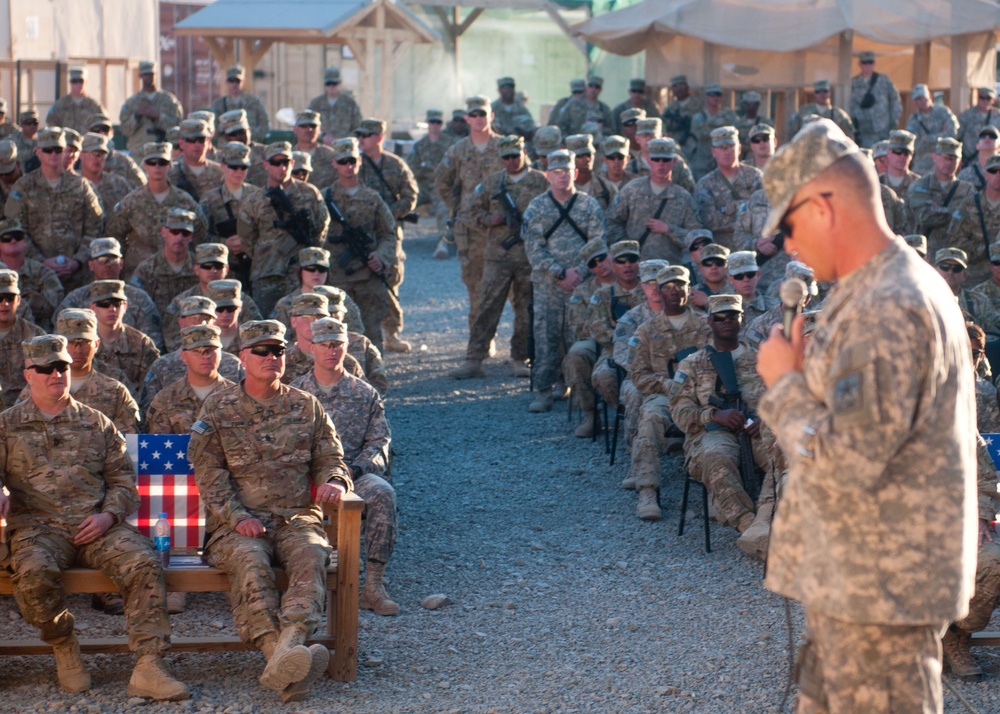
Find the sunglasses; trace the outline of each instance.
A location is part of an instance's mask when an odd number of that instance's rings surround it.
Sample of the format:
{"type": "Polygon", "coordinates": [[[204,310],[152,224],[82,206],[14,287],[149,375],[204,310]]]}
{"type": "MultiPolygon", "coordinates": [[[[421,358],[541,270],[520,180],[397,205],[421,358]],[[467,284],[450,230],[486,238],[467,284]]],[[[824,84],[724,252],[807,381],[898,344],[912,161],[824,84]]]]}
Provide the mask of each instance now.
{"type": "Polygon", "coordinates": [[[664,157],[650,157],[650,162],[655,163],[669,163],[674,161],[675,157],[666,158],[664,157]]]}
{"type": "Polygon", "coordinates": [[[199,136],[199,137],[184,138],[184,141],[188,143],[193,143],[204,144],[206,141],[206,137],[199,136]]]}
{"type": "Polygon", "coordinates": [[[179,235],[185,237],[189,237],[193,235],[192,231],[184,229],[168,229],[168,232],[175,236],[179,235]]]}
{"type": "Polygon", "coordinates": [[[978,135],[978,139],[984,139],[988,138],[989,139],[996,140],[997,136],[991,132],[986,132],[978,135]]]}
{"type": "Polygon", "coordinates": [[[986,172],[990,174],[994,174],[1000,173],[1000,167],[991,167],[993,168],[986,169],[986,172]]]}
{"type": "Polygon", "coordinates": [[[240,78],[236,77],[229,77],[231,78],[227,78],[226,82],[229,83],[238,83],[242,81],[240,78]]]}
{"type": "MultiPolygon", "coordinates": [[[[123,261],[121,257],[113,256],[103,256],[93,259],[100,265],[105,266],[114,263],[123,261]]],[[[1,238],[0,242],[2,242],[1,238]]]]}
{"type": "Polygon", "coordinates": [[[733,280],[740,281],[752,279],[758,276],[758,271],[752,271],[748,272],[735,274],[730,276],[733,280]]]}
{"type": "Polygon", "coordinates": [[[978,359],[984,355],[985,354],[985,350],[979,349],[973,349],[972,351],[972,355],[974,359],[978,359]]]}
{"type": "Polygon", "coordinates": [[[468,117],[479,118],[485,117],[486,115],[485,111],[478,110],[469,112],[467,114],[468,117]]]}
{"type": "Polygon", "coordinates": [[[28,368],[42,375],[51,375],[55,372],[62,374],[68,371],[70,364],[60,361],[45,365],[33,365],[28,368]]]}
{"type": "Polygon", "coordinates": [[[726,261],[718,258],[711,258],[701,261],[702,266],[709,267],[722,267],[726,265],[726,261]]]}
{"type": "Polygon", "coordinates": [[[312,273],[326,273],[330,270],[326,267],[318,265],[313,265],[309,266],[303,266],[302,270],[312,273]]]}
{"type": "Polygon", "coordinates": [[[750,140],[751,144],[756,144],[765,143],[770,141],[770,137],[766,136],[757,136],[750,140]]]}
{"type": "Polygon", "coordinates": [[[339,159],[335,162],[339,165],[357,165],[357,158],[353,157],[346,157],[348,158],[339,159]]]}
{"type": "Polygon", "coordinates": [[[630,93],[643,94],[645,93],[645,90],[639,89],[630,89],[629,91],[630,93]]]}
{"type": "Polygon", "coordinates": [[[228,306],[216,306],[216,312],[229,313],[234,313],[239,307],[235,305],[230,305],[228,306]]]}
{"type": "Polygon", "coordinates": [[[22,233],[12,233],[0,237],[0,243],[6,243],[17,242],[25,240],[26,236],[22,233]]]}
{"type": "Polygon", "coordinates": [[[198,268],[205,270],[214,271],[223,269],[224,265],[222,262],[210,261],[211,262],[200,263],[198,268]]]}
{"type": "Polygon", "coordinates": [[[319,125],[312,123],[304,123],[296,125],[299,126],[297,127],[312,129],[317,129],[319,125]]]}
{"type": "Polygon", "coordinates": [[[587,87],[601,89],[603,86],[595,83],[588,83],[587,87]]]}
{"type": "Polygon", "coordinates": [[[26,126],[37,125],[39,124],[39,120],[31,119],[33,120],[29,120],[21,122],[21,124],[26,126]]]}
{"type": "Polygon", "coordinates": [[[591,269],[595,268],[599,263],[606,259],[608,253],[603,253],[593,257],[587,264],[587,268],[591,269]]]}
{"type": "Polygon", "coordinates": [[[623,126],[628,127],[636,126],[637,124],[637,120],[628,120],[630,121],[623,122],[623,126]]]}
{"type": "Polygon", "coordinates": [[[898,156],[903,155],[908,155],[912,152],[906,149],[893,149],[892,148],[891,153],[898,156]]]}
{"type": "MultiPolygon", "coordinates": [[[[513,154],[504,156],[501,157],[501,161],[519,161],[521,157],[521,153],[517,154],[513,154]]],[[[581,153],[576,156],[581,156],[581,153]]]]}
{"type": "Polygon", "coordinates": [[[819,90],[814,90],[814,94],[829,94],[831,90],[823,89],[817,89],[819,90]]]}
{"type": "Polygon", "coordinates": [[[367,132],[355,132],[356,137],[360,140],[360,139],[364,139],[369,138],[375,135],[375,134],[367,132]]]}
{"type": "Polygon", "coordinates": [[[706,241],[702,242],[697,242],[690,247],[689,252],[693,253],[701,249],[710,244],[710,241],[706,241]]]}
{"type": "Polygon", "coordinates": [[[111,298],[95,302],[96,307],[107,309],[105,308],[117,307],[123,304],[123,300],[116,298],[111,298]]]}
{"type": "Polygon", "coordinates": [[[14,294],[0,294],[0,303],[14,303],[18,296],[14,294]]]}
{"type": "Polygon", "coordinates": [[[65,151],[63,147],[55,146],[57,147],[47,147],[41,149],[42,153],[49,154],[61,154],[65,151]]]}
{"type": "Polygon", "coordinates": [[[606,161],[624,161],[626,157],[622,154],[615,153],[617,154],[612,154],[605,157],[606,161]]]}
{"type": "Polygon", "coordinates": [[[250,353],[255,356],[262,357],[272,356],[278,358],[280,358],[284,356],[286,350],[285,346],[281,345],[263,344],[265,345],[255,345],[249,348],[250,353]]]}
{"type": "Polygon", "coordinates": [[[874,64],[874,60],[862,60],[864,61],[860,61],[860,64],[864,65],[869,64],[874,64]]]}
{"type": "Polygon", "coordinates": [[[269,164],[274,167],[284,167],[290,165],[290,159],[286,158],[276,159],[273,158],[268,160],[269,164]]]}
{"type": "Polygon", "coordinates": [[[434,124],[443,125],[443,120],[428,120],[427,123],[430,124],[434,124]]]}
{"type": "Polygon", "coordinates": [[[248,171],[249,167],[242,165],[232,165],[226,164],[227,168],[233,171],[248,171]]]}
{"type": "Polygon", "coordinates": [[[967,269],[962,265],[955,263],[953,264],[943,264],[938,266],[939,269],[945,272],[949,272],[955,274],[957,274],[965,271],[967,269]]]}
{"type": "Polygon", "coordinates": [[[327,81],[329,82],[325,82],[325,86],[339,86],[340,82],[336,81],[327,81]]]}
{"type": "Polygon", "coordinates": [[[739,320],[739,313],[733,312],[725,312],[712,315],[712,321],[721,323],[722,322],[734,322],[739,320]]]}
{"type": "Polygon", "coordinates": [[[591,157],[592,154],[589,152],[576,152],[574,156],[578,159],[582,158],[586,159],[591,157]]]}
{"type": "Polygon", "coordinates": [[[805,198],[792,206],[786,211],[778,225],[778,232],[777,236],[783,240],[791,235],[791,229],[786,220],[796,211],[818,196],[825,199],[829,199],[833,194],[833,192],[822,192],[822,193],[805,198]]]}
{"type": "Polygon", "coordinates": [[[615,258],[614,262],[617,264],[632,264],[637,263],[639,259],[638,256],[632,255],[626,255],[619,257],[615,258]]]}
{"type": "Polygon", "coordinates": [[[151,159],[145,161],[144,164],[148,166],[163,167],[169,166],[170,162],[164,159],[151,159]]]}
{"type": "Polygon", "coordinates": [[[996,267],[1000,267],[1000,261],[990,261],[991,265],[995,266],[996,267]]]}

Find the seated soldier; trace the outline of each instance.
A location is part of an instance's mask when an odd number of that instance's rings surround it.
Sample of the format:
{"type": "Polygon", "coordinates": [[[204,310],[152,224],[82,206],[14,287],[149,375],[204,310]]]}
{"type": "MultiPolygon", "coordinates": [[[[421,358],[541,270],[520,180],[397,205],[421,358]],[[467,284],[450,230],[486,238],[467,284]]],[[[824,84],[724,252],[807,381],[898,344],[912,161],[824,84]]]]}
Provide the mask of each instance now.
{"type": "Polygon", "coordinates": [[[232,584],[234,618],[241,641],[264,654],[268,662],[260,678],[262,685],[281,692],[284,699],[298,699],[326,671],[330,653],[324,645],[303,646],[320,622],[325,595],[326,567],[332,550],[323,532],[320,502],[336,503],[353,486],[333,424],[315,397],[282,384],[285,344],[283,325],[275,320],[245,323],[241,328],[240,357],[247,374],[242,382],[209,395],[192,430],[189,453],[206,513],[207,544],[204,555],[210,564],[226,571],[232,584]],[[288,576],[288,588],[281,597],[274,586],[274,565],[282,565],[288,576]]]}
{"type": "MultiPolygon", "coordinates": [[[[285,355],[285,373],[282,379],[283,383],[288,384],[309,372],[313,367],[311,324],[319,319],[330,316],[327,297],[316,293],[303,293],[294,298],[292,307],[291,320],[296,330],[296,342],[287,349],[285,355]]],[[[349,354],[344,356],[344,366],[347,372],[353,376],[365,380],[365,374],[359,362],[349,354]]]]}
{"type": "Polygon", "coordinates": [[[2,219],[0,225],[0,266],[18,272],[22,306],[30,311],[30,319],[44,329],[51,326],[55,308],[63,298],[64,290],[59,278],[55,272],[39,261],[26,257],[28,245],[27,236],[18,220],[2,219]]]}
{"type": "Polygon", "coordinates": [[[1000,337],[1000,313],[994,308],[990,299],[982,293],[964,287],[967,277],[968,257],[965,251],[952,247],[939,249],[935,254],[934,264],[937,271],[952,290],[967,321],[971,321],[980,326],[989,338],[1000,337]]]}
{"type": "MultiPolygon", "coordinates": [[[[758,349],[760,343],[767,339],[773,326],[782,322],[783,316],[783,307],[779,299],[767,312],[753,320],[748,327],[741,328],[741,339],[746,341],[754,350],[758,349]]],[[[784,276],[786,280],[795,277],[801,279],[808,287],[800,309],[817,306],[813,303],[818,294],[818,286],[814,278],[813,270],[802,262],[790,260],[785,269],[784,276]]]]}
{"type": "Polygon", "coordinates": [[[348,338],[346,324],[334,319],[322,318],[311,324],[311,343],[314,360],[312,370],[293,382],[293,386],[308,392],[318,399],[332,420],[344,449],[344,459],[353,479],[355,493],[365,501],[363,528],[367,566],[366,582],[360,594],[360,607],[387,616],[398,614],[400,608],[387,594],[383,581],[384,570],[393,551],[397,535],[396,495],[387,473],[391,436],[380,395],[368,384],[344,371],[344,360],[348,338]]]}
{"type": "Polygon", "coordinates": [[[294,339],[294,330],[291,326],[290,312],[293,298],[304,292],[326,293],[316,288],[326,288],[337,291],[343,295],[343,300],[347,310],[347,321],[349,329],[358,332],[363,332],[363,324],[360,310],[355,302],[342,290],[326,284],[329,275],[330,261],[330,253],[326,249],[315,247],[308,247],[300,250],[298,254],[299,267],[298,271],[299,287],[278,301],[270,317],[283,323],[286,327],[288,339],[294,339]]]}
{"type": "Polygon", "coordinates": [[[728,281],[732,293],[740,295],[742,299],[743,313],[741,333],[741,340],[748,329],[751,322],[767,312],[781,301],[776,297],[769,297],[759,292],[757,288],[760,272],[754,251],[735,251],[728,256],[728,281]]]}
{"type": "Polygon", "coordinates": [[[980,376],[979,371],[982,364],[986,358],[985,352],[986,338],[984,331],[978,326],[971,322],[967,322],[966,327],[972,346],[973,365],[976,372],[975,380],[977,411],[977,428],[980,433],[1000,433],[1000,406],[997,389],[991,381],[980,376]]]}
{"type": "Polygon", "coordinates": [[[0,340],[0,398],[5,409],[14,405],[20,392],[25,386],[23,353],[21,347],[21,341],[44,334],[44,330],[16,315],[20,304],[20,293],[17,273],[11,270],[0,270],[0,332],[3,336],[0,340]]]}
{"type": "Polygon", "coordinates": [[[748,435],[752,461],[771,480],[760,488],[760,494],[773,490],[773,437],[762,439],[762,424],[754,410],[765,388],[756,371],[756,352],[738,339],[742,314],[741,298],[737,295],[717,295],[710,298],[708,323],[713,335],[712,343],[681,361],[674,375],[669,401],[670,416],[685,434],[685,462],[691,477],[705,485],[713,496],[718,520],[743,534],[755,520],[755,502],[745,490],[741,475],[741,446],[738,434],[748,435]]]}
{"type": "Polygon", "coordinates": [[[715,242],[701,248],[699,261],[697,267],[700,274],[700,280],[692,287],[690,300],[692,305],[703,310],[707,308],[708,298],[713,295],[729,293],[731,289],[727,280],[728,272],[728,260],[731,250],[715,242]]]}
{"type": "Polygon", "coordinates": [[[209,283],[207,287],[208,297],[216,304],[216,318],[214,324],[220,328],[220,339],[224,352],[237,356],[241,348],[239,340],[239,329],[243,304],[241,283],[237,280],[217,280],[209,283]]]}
{"type": "Polygon", "coordinates": [[[188,687],[171,676],[161,656],[169,649],[170,628],[165,605],[165,587],[162,569],[149,541],[125,520],[139,505],[134,470],[122,436],[105,415],[74,400],[70,394],[69,366],[72,360],[62,336],[43,335],[24,341],[25,377],[31,388],[31,398],[0,415],[0,484],[10,492],[10,499],[0,491],[0,515],[6,515],[12,585],[21,614],[27,623],[40,629],[41,639],[53,647],[60,687],[69,692],[86,692],[92,685],[74,633],[74,617],[67,608],[60,572],[76,564],[100,570],[114,581],[124,596],[129,643],[138,660],[128,686],[128,695],[171,701],[189,698],[188,687]],[[54,448],[61,443],[75,443],[78,448],[54,448]],[[53,483],[74,485],[53,491],[53,483]]]}
{"type": "MultiPolygon", "coordinates": [[[[348,329],[348,356],[354,357],[361,367],[365,378],[383,397],[387,394],[389,387],[388,379],[384,366],[382,355],[378,348],[364,335],[359,330],[355,331],[346,319],[348,313],[344,301],[347,297],[345,292],[331,286],[319,286],[316,290],[317,294],[327,297],[330,316],[339,321],[344,322],[348,329]]],[[[358,327],[363,328],[359,320],[358,327]]],[[[345,369],[347,364],[345,360],[345,369]]]]}
{"type": "MultiPolygon", "coordinates": [[[[925,260],[928,258],[928,250],[927,237],[921,234],[909,234],[904,237],[905,242],[912,248],[925,260]]],[[[980,284],[972,289],[982,292],[987,292],[982,289],[985,284],[980,284]]],[[[1000,249],[996,254],[996,259],[1000,260],[1000,249]]],[[[991,254],[993,254],[992,245],[991,247],[991,254]]],[[[994,306],[997,306],[994,300],[994,306]]]]}
{"type": "Polygon", "coordinates": [[[194,264],[190,248],[197,215],[192,212],[179,208],[171,208],[166,213],[165,224],[159,228],[162,244],[162,248],[138,263],[129,280],[130,284],[145,291],[151,296],[158,311],[163,316],[173,297],[197,284],[197,279],[194,274],[194,264]]]}
{"type": "Polygon", "coordinates": [[[97,331],[100,338],[97,360],[97,364],[102,371],[113,373],[117,370],[124,376],[124,383],[133,395],[137,395],[145,379],[147,371],[160,354],[150,338],[134,328],[123,323],[123,317],[127,307],[127,297],[124,291],[124,282],[116,280],[104,280],[91,283],[90,308],[97,315],[97,331]]]}

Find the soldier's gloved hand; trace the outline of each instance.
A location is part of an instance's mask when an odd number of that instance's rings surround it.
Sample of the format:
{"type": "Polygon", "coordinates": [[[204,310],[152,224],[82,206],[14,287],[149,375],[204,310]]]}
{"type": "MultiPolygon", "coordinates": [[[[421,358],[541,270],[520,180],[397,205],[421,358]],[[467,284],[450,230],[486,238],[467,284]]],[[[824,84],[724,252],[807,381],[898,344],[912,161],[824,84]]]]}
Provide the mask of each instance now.
{"type": "Polygon", "coordinates": [[[78,527],[78,531],[73,541],[75,545],[84,545],[93,542],[102,536],[111,528],[115,521],[114,515],[104,512],[87,517],[78,527]]]}
{"type": "Polygon", "coordinates": [[[337,481],[334,481],[323,484],[317,488],[316,499],[319,502],[326,502],[335,503],[339,501],[341,497],[346,491],[345,485],[337,481]]]}
{"type": "Polygon", "coordinates": [[[733,409],[726,409],[724,410],[717,410],[712,417],[714,422],[732,431],[737,432],[742,431],[745,420],[744,416],[739,410],[733,409]]]}
{"type": "Polygon", "coordinates": [[[239,254],[244,252],[242,246],[242,238],[238,235],[233,235],[225,239],[225,243],[231,253],[239,254]]]}
{"type": "Polygon", "coordinates": [[[262,536],[265,532],[264,524],[258,519],[254,518],[250,518],[239,522],[235,527],[235,531],[239,534],[245,537],[257,538],[262,536]]]}

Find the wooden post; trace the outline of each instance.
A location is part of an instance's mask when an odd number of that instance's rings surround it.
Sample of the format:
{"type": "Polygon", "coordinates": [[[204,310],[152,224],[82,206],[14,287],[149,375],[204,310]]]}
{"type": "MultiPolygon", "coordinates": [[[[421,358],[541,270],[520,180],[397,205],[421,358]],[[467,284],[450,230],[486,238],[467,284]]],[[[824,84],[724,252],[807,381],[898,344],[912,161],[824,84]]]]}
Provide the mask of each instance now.
{"type": "Polygon", "coordinates": [[[354,681],[356,677],[359,585],[360,575],[360,523],[364,500],[352,493],[342,495],[338,517],[336,551],[338,560],[336,601],[334,605],[333,622],[328,618],[328,633],[335,638],[335,651],[328,668],[329,675],[336,681],[354,681]]]}
{"type": "Polygon", "coordinates": [[[956,35],[951,37],[951,92],[950,105],[953,111],[957,114],[970,106],[971,93],[968,81],[968,61],[969,35],[956,35]]]}
{"type": "Polygon", "coordinates": [[[835,88],[831,101],[835,105],[846,109],[849,105],[852,66],[853,42],[853,32],[848,30],[841,33],[839,39],[838,72],[835,88]]]}
{"type": "Polygon", "coordinates": [[[912,68],[912,82],[911,87],[921,83],[925,84],[929,81],[931,58],[931,43],[927,42],[914,45],[913,51],[912,68]]]}

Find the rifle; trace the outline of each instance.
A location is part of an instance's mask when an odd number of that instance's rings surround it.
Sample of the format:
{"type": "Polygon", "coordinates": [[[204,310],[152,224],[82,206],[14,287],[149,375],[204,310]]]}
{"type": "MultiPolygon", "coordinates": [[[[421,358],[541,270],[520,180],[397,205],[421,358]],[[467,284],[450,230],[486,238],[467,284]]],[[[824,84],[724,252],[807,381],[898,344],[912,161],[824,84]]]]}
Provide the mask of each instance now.
{"type": "MultiPolygon", "coordinates": [[[[230,276],[240,281],[245,292],[250,284],[251,258],[245,253],[237,253],[229,252],[230,276]]],[[[215,231],[221,238],[225,239],[237,234],[237,220],[229,203],[225,201],[223,195],[223,206],[227,214],[227,219],[215,223],[215,231]]],[[[222,187],[217,190],[222,196],[222,187]]]]}
{"type": "MultiPolygon", "coordinates": [[[[719,409],[735,409],[748,417],[753,415],[742,398],[739,388],[731,352],[720,352],[708,346],[709,357],[726,392],[724,399],[714,395],[709,397],[709,404],[719,409]]],[[[759,499],[762,479],[758,474],[755,466],[750,438],[745,429],[736,433],[739,450],[739,467],[741,480],[745,491],[754,503],[759,499]]],[[[707,431],[714,431],[724,428],[712,422],[705,426],[707,431]]]]}
{"type": "MultiPolygon", "coordinates": [[[[362,159],[363,165],[366,163],[374,170],[380,182],[387,192],[393,197],[393,202],[398,201],[400,197],[400,192],[394,192],[386,180],[382,171],[369,156],[363,155],[362,159]]],[[[419,215],[415,211],[411,211],[399,220],[403,222],[407,222],[417,224],[419,220],[419,215]]]]}
{"type": "Polygon", "coordinates": [[[178,189],[186,192],[197,202],[201,199],[197,190],[183,170],[183,158],[173,163],[177,170],[177,180],[174,185],[178,189]]]}
{"type": "Polygon", "coordinates": [[[264,194],[269,200],[277,215],[277,219],[273,222],[273,226],[286,231],[299,245],[305,247],[315,246],[319,244],[313,239],[314,227],[309,212],[305,209],[296,210],[284,190],[279,185],[267,189],[264,194]]]}
{"type": "Polygon", "coordinates": [[[501,245],[505,250],[509,250],[515,245],[522,240],[522,216],[513,198],[505,186],[505,182],[502,178],[498,192],[492,198],[499,201],[503,210],[505,217],[505,223],[511,231],[511,236],[502,242],[501,245]]]}
{"type": "Polygon", "coordinates": [[[762,253],[758,254],[757,261],[758,268],[762,267],[769,260],[777,256],[782,252],[785,239],[785,236],[783,232],[779,231],[772,241],[777,250],[773,255],[767,255],[762,253]]]}
{"type": "MultiPolygon", "coordinates": [[[[337,205],[333,200],[331,187],[328,187],[323,195],[332,219],[341,225],[343,230],[340,236],[327,238],[332,243],[346,243],[347,247],[337,258],[338,265],[345,270],[345,274],[349,276],[358,271],[367,267],[368,256],[373,250],[377,241],[361,227],[349,224],[337,205]],[[355,267],[351,264],[356,260],[361,262],[361,267],[355,267]]],[[[389,282],[384,269],[375,274],[395,298],[396,294],[389,282]]]]}
{"type": "Polygon", "coordinates": [[[674,137],[679,147],[683,148],[691,134],[691,117],[680,112],[667,110],[663,116],[664,130],[669,136],[674,137]]]}

